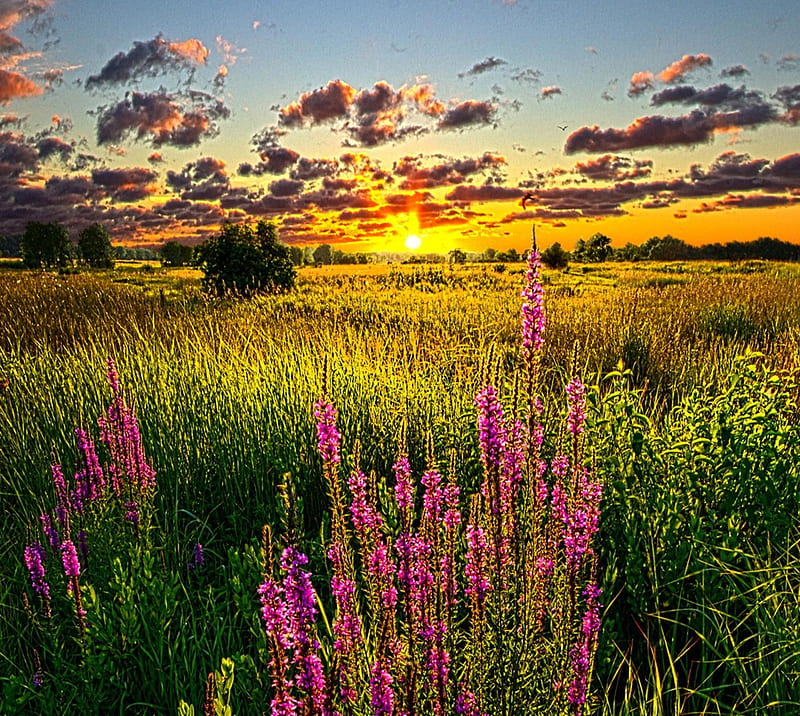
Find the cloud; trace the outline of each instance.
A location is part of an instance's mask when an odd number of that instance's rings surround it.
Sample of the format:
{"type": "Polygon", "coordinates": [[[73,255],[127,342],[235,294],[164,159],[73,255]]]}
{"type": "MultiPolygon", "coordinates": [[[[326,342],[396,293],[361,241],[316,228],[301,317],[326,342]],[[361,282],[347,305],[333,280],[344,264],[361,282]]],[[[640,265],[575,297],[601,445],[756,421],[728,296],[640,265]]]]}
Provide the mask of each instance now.
{"type": "Polygon", "coordinates": [[[114,200],[122,202],[134,202],[139,201],[156,192],[157,188],[154,183],[157,178],[157,173],[150,169],[142,167],[132,167],[128,168],[106,169],[97,169],[91,172],[92,182],[108,190],[114,200]]]}
{"type": "Polygon", "coordinates": [[[716,131],[725,131],[747,126],[751,127],[776,120],[778,117],[774,107],[762,101],[757,92],[754,97],[744,96],[741,105],[709,110],[696,109],[688,114],[676,117],[667,117],[659,115],[639,117],[625,129],[601,129],[596,125],[592,127],[583,127],[572,133],[567,139],[564,150],[568,154],[583,151],[595,153],[606,152],[616,152],[645,147],[665,147],[710,142],[716,131]]]}
{"type": "Polygon", "coordinates": [[[475,64],[468,71],[457,74],[461,78],[468,76],[473,76],[485,73],[500,66],[508,64],[505,60],[491,56],[475,64]]]}
{"type": "Polygon", "coordinates": [[[466,100],[447,110],[437,125],[439,129],[460,129],[469,126],[493,124],[496,112],[496,106],[489,102],[470,100],[466,100]]]}
{"type": "Polygon", "coordinates": [[[230,184],[225,162],[215,157],[202,157],[196,161],[187,163],[180,172],[168,171],[166,177],[167,184],[173,189],[181,192],[181,199],[208,201],[220,198],[230,190],[230,184]]]}
{"type": "Polygon", "coordinates": [[[480,186],[461,185],[455,188],[445,196],[447,200],[459,202],[506,201],[520,199],[526,193],[518,188],[505,187],[491,184],[485,184],[480,186]]]}
{"type": "Polygon", "coordinates": [[[339,80],[332,80],[325,87],[305,93],[296,101],[279,110],[279,124],[288,127],[297,127],[318,124],[346,116],[356,94],[356,90],[346,83],[339,80]]]}
{"type": "Polygon", "coordinates": [[[575,165],[576,172],[590,179],[598,181],[617,181],[645,177],[651,174],[653,164],[652,160],[633,160],[627,157],[610,154],[606,154],[596,159],[590,159],[585,162],[580,162],[575,165]]]}
{"type": "Polygon", "coordinates": [[[561,95],[562,91],[560,87],[553,85],[541,88],[540,93],[540,98],[543,99],[551,98],[556,95],[561,95]]]}
{"type": "Polygon", "coordinates": [[[39,155],[40,159],[44,160],[56,156],[65,162],[71,157],[75,150],[74,145],[58,137],[52,136],[44,136],[36,142],[36,148],[39,155]]]}
{"type": "Polygon", "coordinates": [[[84,85],[87,90],[106,85],[134,82],[146,77],[157,77],[171,71],[182,70],[192,71],[196,66],[205,64],[209,51],[199,40],[191,39],[181,42],[169,41],[160,34],[146,42],[135,41],[133,46],[127,53],[120,52],[107,62],[99,73],[88,77],[84,85]]]}
{"type": "Polygon", "coordinates": [[[703,52],[696,55],[685,55],[665,68],[657,75],[658,79],[665,83],[674,83],[680,81],[684,76],[701,67],[707,67],[712,65],[712,58],[703,52]]]}
{"type": "Polygon", "coordinates": [[[776,65],[779,71],[793,71],[800,68],[800,59],[797,54],[788,54],[783,56],[776,61],[776,65]]]}
{"type": "Polygon", "coordinates": [[[512,71],[510,79],[521,84],[539,84],[542,74],[540,70],[533,68],[523,68],[512,71]]]}
{"type": "Polygon", "coordinates": [[[0,131],[0,177],[15,177],[26,171],[35,171],[38,167],[39,154],[35,147],[31,146],[22,134],[10,131],[0,131]]]}
{"type": "Polygon", "coordinates": [[[192,93],[188,96],[168,93],[162,90],[154,93],[131,92],[120,102],[107,108],[100,108],[97,123],[97,139],[99,144],[117,143],[129,137],[135,140],[147,141],[158,147],[165,144],[180,147],[197,145],[204,139],[215,136],[219,130],[215,121],[229,117],[230,112],[222,102],[202,93],[192,93]]]}
{"type": "Polygon", "coordinates": [[[739,64],[725,68],[720,71],[720,77],[725,78],[738,78],[751,73],[744,65],[739,64]]]}
{"type": "Polygon", "coordinates": [[[412,190],[429,189],[460,184],[472,175],[486,171],[495,171],[507,164],[504,157],[487,152],[476,158],[450,159],[427,167],[422,165],[422,157],[416,157],[406,156],[396,162],[392,172],[396,175],[404,178],[398,187],[404,190],[412,190]]]}
{"type": "Polygon", "coordinates": [[[26,97],[41,95],[44,91],[42,87],[23,75],[16,72],[0,69],[0,104],[8,104],[12,99],[26,97]]]}
{"type": "Polygon", "coordinates": [[[654,88],[656,81],[669,84],[673,84],[682,80],[686,75],[699,68],[711,66],[712,62],[711,58],[702,52],[696,55],[685,55],[656,74],[649,71],[634,72],[629,82],[628,95],[632,97],[637,97],[654,88]]]}

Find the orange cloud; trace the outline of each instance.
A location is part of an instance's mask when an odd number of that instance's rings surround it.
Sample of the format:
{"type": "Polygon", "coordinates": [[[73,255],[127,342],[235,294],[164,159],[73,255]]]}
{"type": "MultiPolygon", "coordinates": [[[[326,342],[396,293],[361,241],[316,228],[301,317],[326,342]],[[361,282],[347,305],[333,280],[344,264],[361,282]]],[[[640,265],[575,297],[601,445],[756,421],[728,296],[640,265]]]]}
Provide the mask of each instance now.
{"type": "Polygon", "coordinates": [[[43,88],[28,78],[18,73],[0,69],[0,103],[7,104],[14,98],[36,96],[43,94],[43,88]]]}
{"type": "Polygon", "coordinates": [[[169,51],[177,56],[195,63],[199,65],[205,64],[209,55],[209,51],[199,39],[190,38],[183,42],[169,42],[169,51]]]}
{"type": "Polygon", "coordinates": [[[704,53],[700,53],[696,55],[684,55],[681,59],[674,62],[658,73],[658,77],[662,82],[669,83],[675,82],[680,80],[688,73],[700,67],[709,66],[713,63],[711,57],[704,53]]]}

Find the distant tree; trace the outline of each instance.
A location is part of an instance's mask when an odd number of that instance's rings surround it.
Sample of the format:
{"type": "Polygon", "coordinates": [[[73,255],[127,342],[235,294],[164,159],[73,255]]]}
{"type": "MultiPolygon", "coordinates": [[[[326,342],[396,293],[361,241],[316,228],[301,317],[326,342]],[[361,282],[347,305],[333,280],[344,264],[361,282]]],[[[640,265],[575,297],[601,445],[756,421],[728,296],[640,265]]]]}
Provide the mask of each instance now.
{"type": "Polygon", "coordinates": [[[669,261],[688,260],[694,258],[696,252],[692,247],[688,245],[682,240],[670,235],[666,235],[662,237],[654,236],[647,240],[641,247],[642,256],[651,260],[669,261]]]}
{"type": "Polygon", "coordinates": [[[70,263],[72,256],[72,247],[67,229],[58,223],[28,222],[20,242],[20,248],[24,266],[30,268],[37,268],[64,267],[70,263]]]}
{"type": "Polygon", "coordinates": [[[0,257],[7,258],[21,258],[20,239],[16,234],[15,236],[0,236],[0,257]]]}
{"type": "Polygon", "coordinates": [[[290,256],[293,266],[301,266],[305,263],[304,260],[304,248],[300,246],[292,245],[294,246],[289,246],[290,256]]]}
{"type": "Polygon", "coordinates": [[[614,259],[620,261],[638,261],[642,259],[642,252],[640,247],[630,242],[628,242],[625,246],[619,249],[614,252],[614,259]]]}
{"type": "Polygon", "coordinates": [[[304,246],[303,249],[303,264],[307,265],[311,265],[315,264],[314,253],[315,249],[311,246],[304,246]]]}
{"type": "Polygon", "coordinates": [[[586,255],[586,260],[592,262],[602,262],[607,260],[612,253],[611,240],[608,236],[600,233],[595,233],[588,241],[586,255]]]}
{"type": "Polygon", "coordinates": [[[556,242],[543,251],[541,255],[541,260],[543,264],[553,269],[565,269],[568,265],[569,255],[558,242],[556,242]]]}
{"type": "Polygon", "coordinates": [[[273,223],[260,221],[254,230],[249,224],[223,224],[220,234],[206,241],[197,248],[198,262],[204,273],[203,286],[210,293],[221,295],[231,291],[246,297],[260,291],[287,290],[293,288],[296,277],[296,269],[292,264],[288,247],[278,242],[277,228],[273,223]]]}
{"type": "Polygon", "coordinates": [[[498,260],[497,250],[491,247],[487,247],[481,255],[481,260],[487,262],[493,262],[498,260]]]}
{"type": "Polygon", "coordinates": [[[328,244],[322,244],[313,251],[314,264],[329,265],[333,263],[333,248],[328,244]]]}
{"type": "Polygon", "coordinates": [[[505,251],[498,253],[496,257],[497,261],[510,262],[517,262],[521,260],[521,255],[516,249],[512,247],[505,251]]]}
{"type": "Polygon", "coordinates": [[[161,248],[160,253],[161,257],[161,261],[164,266],[175,267],[190,265],[193,261],[194,253],[194,247],[182,244],[176,241],[167,241],[161,248]]]}
{"type": "Polygon", "coordinates": [[[448,262],[455,264],[464,264],[466,260],[466,253],[460,249],[456,248],[451,250],[448,254],[448,262]]]}
{"type": "Polygon", "coordinates": [[[94,268],[111,268],[114,264],[114,251],[112,247],[109,232],[103,225],[96,223],[84,228],[80,233],[78,239],[78,246],[82,261],[94,268]]]}

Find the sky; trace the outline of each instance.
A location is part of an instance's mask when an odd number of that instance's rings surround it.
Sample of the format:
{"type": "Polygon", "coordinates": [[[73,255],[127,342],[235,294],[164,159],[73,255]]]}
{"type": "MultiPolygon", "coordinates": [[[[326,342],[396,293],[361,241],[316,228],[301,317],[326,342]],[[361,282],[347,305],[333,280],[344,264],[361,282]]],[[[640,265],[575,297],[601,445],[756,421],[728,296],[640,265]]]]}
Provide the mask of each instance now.
{"type": "Polygon", "coordinates": [[[378,0],[342,3],[311,0],[195,1],[0,0],[0,235],[20,234],[29,221],[58,221],[76,233],[96,221],[109,228],[114,244],[154,247],[169,239],[195,244],[216,233],[223,221],[275,221],[282,241],[297,245],[329,243],[345,251],[399,251],[409,244],[421,252],[526,248],[534,224],[542,247],[558,242],[569,251],[579,239],[603,232],[618,247],[669,234],[693,244],[773,237],[800,244],[800,14],[794,0],[751,2],[603,2],[596,0],[378,0]]]}

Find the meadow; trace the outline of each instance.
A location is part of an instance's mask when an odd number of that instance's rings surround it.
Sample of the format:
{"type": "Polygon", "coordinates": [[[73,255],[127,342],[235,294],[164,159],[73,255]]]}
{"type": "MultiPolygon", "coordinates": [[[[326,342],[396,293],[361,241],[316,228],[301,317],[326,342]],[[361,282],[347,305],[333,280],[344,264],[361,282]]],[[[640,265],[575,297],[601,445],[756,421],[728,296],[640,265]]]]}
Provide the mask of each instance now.
{"type": "MultiPolygon", "coordinates": [[[[386,508],[402,451],[416,475],[435,465],[467,495],[477,493],[487,467],[474,398],[490,383],[511,407],[525,401],[520,369],[520,293],[526,277],[524,264],[324,267],[302,269],[295,292],[246,300],[204,298],[196,271],[143,264],[78,275],[0,270],[0,601],[0,684],[3,713],[268,714],[275,687],[270,681],[270,646],[260,615],[259,595],[271,549],[288,535],[308,556],[311,575],[331,575],[324,547],[336,525],[326,458],[320,459],[316,404],[324,395],[336,408],[342,455],[372,480],[376,500],[386,508]],[[97,419],[116,398],[106,379],[108,357],[113,358],[130,407],[135,408],[143,451],[156,473],[154,490],[141,495],[142,522],[133,529],[103,512],[80,524],[99,535],[90,557],[91,587],[54,586],[49,618],[22,556],[26,545],[43,540],[39,518],[59,502],[51,467],[58,462],[69,477],[85,467],[76,451],[76,427],[98,439],[97,419]],[[91,624],[75,626],[74,591],[80,592],[91,624]],[[216,707],[203,706],[210,680],[216,684],[216,707]]],[[[566,272],[543,271],[546,323],[537,380],[542,399],[542,454],[548,461],[565,450],[566,385],[577,375],[587,387],[580,460],[603,487],[593,573],[602,589],[601,627],[588,697],[578,712],[610,714],[794,714],[800,709],[800,409],[800,266],[754,261],[739,263],[650,263],[574,265],[566,272]]],[[[321,609],[331,608],[325,579],[314,577],[321,609]]],[[[487,713],[515,713],[508,703],[482,704],[487,713]]],[[[330,626],[319,626],[323,650],[331,650],[330,626]]],[[[549,713],[532,699],[529,713],[549,713]]]]}

